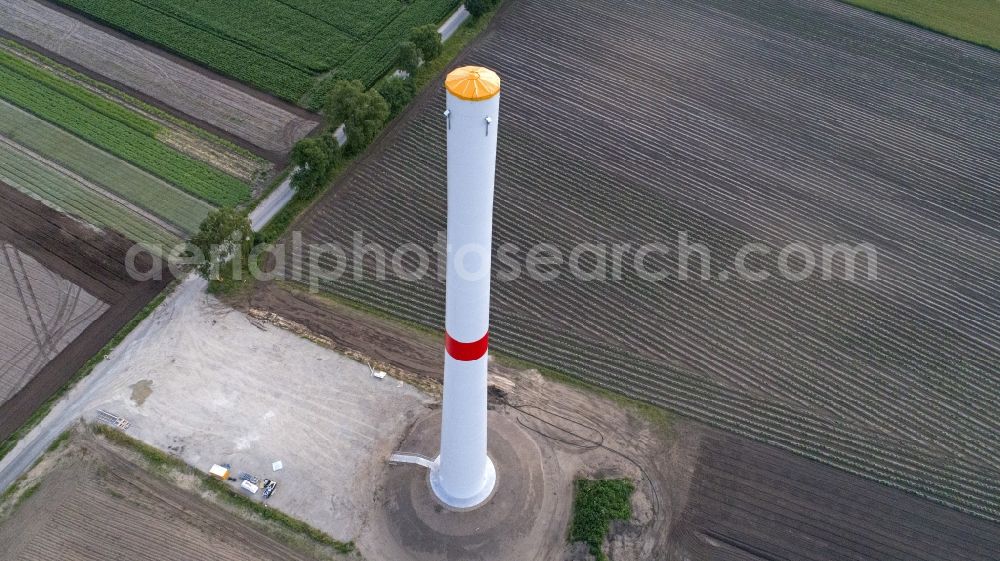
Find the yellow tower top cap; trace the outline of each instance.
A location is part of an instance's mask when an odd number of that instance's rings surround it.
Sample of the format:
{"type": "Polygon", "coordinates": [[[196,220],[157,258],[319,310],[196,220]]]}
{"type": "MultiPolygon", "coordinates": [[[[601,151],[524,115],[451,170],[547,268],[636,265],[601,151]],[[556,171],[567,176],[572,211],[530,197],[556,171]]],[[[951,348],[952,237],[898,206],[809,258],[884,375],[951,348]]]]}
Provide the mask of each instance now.
{"type": "Polygon", "coordinates": [[[451,94],[460,99],[470,101],[482,101],[492,98],[500,92],[500,78],[494,71],[484,67],[472,66],[465,66],[456,69],[449,73],[445,80],[445,87],[451,94]]]}

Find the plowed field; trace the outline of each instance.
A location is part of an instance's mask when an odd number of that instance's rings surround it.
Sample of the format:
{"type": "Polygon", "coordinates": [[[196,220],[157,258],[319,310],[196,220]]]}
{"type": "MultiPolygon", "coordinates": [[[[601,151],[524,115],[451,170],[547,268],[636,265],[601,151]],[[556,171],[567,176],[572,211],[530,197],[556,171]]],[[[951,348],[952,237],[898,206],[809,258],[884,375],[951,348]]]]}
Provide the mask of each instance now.
{"type": "MultiPolygon", "coordinates": [[[[711,280],[649,282],[627,272],[620,280],[591,282],[570,278],[564,265],[559,280],[544,282],[521,277],[493,283],[491,341],[496,349],[989,519],[1000,520],[1000,419],[996,414],[1000,380],[1000,145],[995,141],[1000,125],[1000,54],[837,2],[817,0],[634,2],[512,1],[458,62],[495,67],[503,81],[494,242],[517,244],[522,262],[528,247],[548,242],[566,254],[577,243],[675,243],[680,233],[712,250],[711,280]],[[792,242],[870,244],[878,249],[877,280],[823,280],[818,274],[802,282],[722,280],[739,248],[758,242],[773,253],[792,242]]],[[[443,91],[431,87],[383,139],[299,224],[306,242],[335,242],[351,253],[355,231],[391,250],[413,241],[429,249],[445,225],[445,131],[443,91]]],[[[323,285],[330,292],[439,329],[445,304],[433,261],[423,281],[354,279],[349,275],[323,285]]]]}
{"type": "Polygon", "coordinates": [[[938,561],[942,560],[991,561],[1000,549],[1000,527],[840,472],[760,444],[725,435],[712,434],[702,439],[684,511],[671,530],[669,559],[696,559],[700,561],[758,561],[767,560],[824,561],[834,559],[845,561],[938,561]]]}
{"type": "Polygon", "coordinates": [[[0,307],[4,320],[0,330],[0,439],[6,438],[24,422],[32,412],[62,385],[124,325],[161,290],[169,279],[157,282],[141,283],[131,280],[125,271],[125,254],[132,242],[113,232],[97,230],[61,214],[8,186],[0,184],[0,307]]]}

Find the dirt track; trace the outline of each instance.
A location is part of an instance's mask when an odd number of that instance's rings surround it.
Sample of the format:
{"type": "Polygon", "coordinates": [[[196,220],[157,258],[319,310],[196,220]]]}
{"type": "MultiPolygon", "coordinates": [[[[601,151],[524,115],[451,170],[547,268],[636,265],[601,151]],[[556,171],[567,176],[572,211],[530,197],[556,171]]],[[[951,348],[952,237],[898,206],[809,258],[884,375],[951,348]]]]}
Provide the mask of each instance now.
{"type": "Polygon", "coordinates": [[[43,402],[76,373],[81,366],[104,346],[113,335],[167,285],[168,279],[159,282],[137,283],[127,277],[123,257],[133,243],[115,233],[95,230],[57,212],[5,185],[0,184],[0,239],[32,258],[45,268],[108,305],[107,310],[43,366],[30,382],[0,406],[0,439],[4,439],[16,430],[43,402]]]}
{"type": "Polygon", "coordinates": [[[328,338],[334,347],[341,351],[360,350],[369,358],[379,363],[389,364],[409,374],[440,382],[442,378],[443,353],[438,336],[427,333],[419,333],[386,319],[381,319],[316,295],[311,295],[290,285],[286,288],[273,283],[258,283],[249,301],[236,303],[238,306],[279,313],[282,317],[291,319],[309,330],[328,338]]]}

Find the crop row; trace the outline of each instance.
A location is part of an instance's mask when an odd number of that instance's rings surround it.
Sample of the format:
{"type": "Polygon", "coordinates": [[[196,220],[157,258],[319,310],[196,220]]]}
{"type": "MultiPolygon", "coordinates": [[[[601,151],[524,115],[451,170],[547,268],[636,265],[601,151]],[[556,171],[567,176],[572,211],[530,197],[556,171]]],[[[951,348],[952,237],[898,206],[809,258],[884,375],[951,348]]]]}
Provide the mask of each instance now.
{"type": "Polygon", "coordinates": [[[350,54],[353,46],[351,37],[334,27],[293,8],[271,0],[132,0],[138,10],[148,10],[173,17],[207,33],[224,38],[248,50],[276,58],[295,68],[311,73],[322,72],[334,66],[350,54]]]}
{"type": "Polygon", "coordinates": [[[53,125],[4,102],[0,102],[0,135],[51,162],[56,164],[176,226],[181,230],[188,233],[195,231],[200,223],[213,207],[207,203],[194,197],[53,125]]]}
{"type": "Polygon", "coordinates": [[[241,204],[250,198],[250,188],[238,180],[217,170],[206,164],[178,152],[150,137],[60,92],[6,68],[0,66],[0,96],[14,104],[135,165],[202,199],[220,206],[241,204]]]}
{"type": "Polygon", "coordinates": [[[0,180],[60,210],[97,226],[117,231],[133,240],[168,247],[178,242],[178,238],[122,205],[90,189],[78,181],[53,169],[34,159],[18,153],[0,145],[0,180]]]}
{"type": "MultiPolygon", "coordinates": [[[[292,66],[276,57],[249,49],[228,39],[203,30],[163,13],[148,9],[129,0],[59,0],[60,3],[79,11],[97,20],[238,80],[272,93],[294,103],[311,88],[312,78],[308,72],[292,66]]],[[[263,22],[267,22],[267,18],[259,18],[263,22]]]]}
{"type": "Polygon", "coordinates": [[[459,5],[459,0],[414,0],[406,9],[376,34],[361,48],[355,51],[355,54],[336,69],[336,75],[341,78],[360,80],[367,85],[371,85],[394,67],[398,43],[407,36],[412,28],[429,23],[438,23],[459,5]]]}
{"type": "Polygon", "coordinates": [[[370,85],[392,68],[398,44],[414,26],[439,22],[459,5],[459,0],[416,0],[404,3],[393,0],[370,2],[303,0],[57,0],[58,2],[107,24],[234,78],[293,102],[298,102],[310,88],[315,75],[334,69],[338,77],[361,80],[370,85]]]}
{"type": "MultiPolygon", "coordinates": [[[[526,2],[511,6],[499,32],[472,49],[476,62],[501,70],[505,84],[498,159],[494,232],[496,244],[512,242],[524,250],[544,241],[566,254],[578,242],[632,245],[660,242],[672,249],[648,262],[672,277],[652,283],[627,270],[620,279],[589,282],[573,279],[564,264],[556,281],[495,282],[492,295],[492,340],[498,350],[968,512],[1000,521],[1000,424],[994,405],[1000,395],[1000,280],[996,279],[1000,153],[987,140],[1000,122],[990,108],[998,90],[995,56],[969,49],[956,57],[926,50],[907,33],[859,59],[857,48],[868,36],[850,20],[817,36],[804,18],[783,26],[753,3],[526,2]],[[777,251],[791,242],[873,244],[877,249],[877,279],[866,279],[863,258],[855,282],[813,277],[797,283],[778,277],[777,251]],[[710,281],[676,279],[679,233],[710,252],[710,281]],[[719,272],[733,273],[734,256],[749,243],[763,244],[771,254],[753,258],[751,270],[772,273],[771,281],[719,280],[719,272]],[[617,40],[642,28],[634,44],[617,40]]],[[[302,226],[306,242],[331,242],[350,248],[355,231],[390,250],[412,241],[429,248],[445,222],[443,93],[436,92],[422,113],[410,115],[384,149],[343,178],[337,195],[302,226]]],[[[325,290],[435,328],[442,326],[443,287],[430,276],[419,282],[373,281],[370,275],[361,283],[344,278],[324,282],[325,290]]],[[[687,269],[698,277],[700,256],[687,269]]],[[[329,272],[335,263],[325,259],[318,268],[329,272]]]]}
{"type": "Polygon", "coordinates": [[[20,58],[5,51],[0,51],[0,66],[17,73],[28,79],[32,80],[80,103],[108,117],[116,120],[148,136],[154,137],[162,129],[161,125],[121,105],[105,98],[75,84],[69,82],[20,58]]]}
{"type": "MultiPolygon", "coordinates": [[[[612,348],[593,344],[583,346],[564,337],[553,337],[551,327],[530,328],[523,316],[513,321],[505,314],[497,314],[492,330],[496,348],[523,359],[560,369],[598,385],[638,399],[652,402],[719,427],[771,443],[841,468],[961,509],[996,520],[1000,513],[994,479],[979,468],[962,467],[962,462],[941,463],[939,459],[920,460],[911,452],[898,454],[874,433],[871,438],[853,427],[837,427],[811,416],[803,416],[800,410],[770,405],[768,401],[751,399],[662,363],[643,361],[612,348]]],[[[437,328],[441,325],[440,308],[428,305],[427,299],[411,288],[416,285],[392,286],[381,283],[332,281],[323,284],[330,290],[354,300],[437,328]]]]}
{"type": "MultiPolygon", "coordinates": [[[[557,368],[730,429],[762,439],[931,498],[988,516],[996,516],[998,494],[993,482],[998,456],[991,436],[997,432],[997,421],[982,405],[995,399],[998,382],[988,373],[997,356],[957,333],[947,338],[927,329],[924,315],[849,284],[671,284],[634,283],[626,279],[619,283],[528,285],[497,285],[494,295],[496,348],[557,368]],[[685,397],[678,385],[657,386],[680,375],[658,366],[629,366],[630,356],[607,353],[623,372],[612,376],[612,365],[551,335],[569,329],[586,341],[617,341],[641,355],[671,360],[693,375],[699,371],[723,382],[685,397]],[[714,396],[732,391],[735,387],[746,396],[723,408],[714,396]],[[843,428],[828,420],[805,422],[801,411],[816,411],[843,424],[843,428]],[[784,404],[766,415],[759,409],[771,401],[784,404]],[[544,319],[545,329],[528,330],[532,318],[544,319]],[[620,309],[643,309],[643,314],[621,315],[620,309]],[[936,367],[938,381],[927,378],[928,367],[936,367]],[[965,368],[954,368],[959,357],[965,368]]],[[[598,235],[604,224],[629,223],[638,232],[686,232],[724,256],[754,239],[680,203],[665,207],[648,204],[650,195],[625,182],[604,189],[600,170],[574,171],[575,163],[546,159],[545,146],[535,146],[532,159],[504,158],[499,181],[509,187],[528,177],[560,194],[539,205],[539,195],[499,191],[495,229],[499,240],[530,246],[532,240],[577,240],[581,230],[598,235]]],[[[442,152],[436,115],[418,123],[390,149],[386,164],[358,170],[354,179],[364,197],[343,197],[334,212],[314,218],[306,230],[318,240],[348,243],[356,224],[392,224],[366,233],[366,239],[390,248],[411,240],[429,244],[428,234],[443,227],[444,178],[439,164],[418,165],[442,152]]],[[[441,326],[440,288],[426,283],[352,283],[328,282],[331,291],[432,326],[441,326]]],[[[989,282],[973,269],[965,282],[989,282]]],[[[904,291],[896,279],[886,279],[887,290],[904,291]]]]}
{"type": "Polygon", "coordinates": [[[371,37],[403,10],[406,9],[408,3],[397,0],[370,0],[363,2],[358,2],[354,0],[274,0],[274,1],[296,9],[336,28],[356,39],[366,39],[371,37]]]}

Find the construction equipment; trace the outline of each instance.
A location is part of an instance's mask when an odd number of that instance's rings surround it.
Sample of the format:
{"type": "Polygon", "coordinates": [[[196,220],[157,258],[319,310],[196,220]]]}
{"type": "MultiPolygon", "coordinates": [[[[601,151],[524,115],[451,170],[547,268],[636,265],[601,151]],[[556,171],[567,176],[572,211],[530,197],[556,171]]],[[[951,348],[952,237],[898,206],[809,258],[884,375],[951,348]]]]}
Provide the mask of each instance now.
{"type": "Polygon", "coordinates": [[[273,493],[276,486],[277,482],[266,478],[263,482],[263,498],[266,499],[270,498],[273,493]]]}
{"type": "Polygon", "coordinates": [[[238,475],[238,479],[242,481],[248,481],[255,485],[259,483],[258,477],[246,472],[240,472],[238,475]]]}
{"type": "Polygon", "coordinates": [[[103,410],[97,410],[97,419],[98,421],[121,430],[126,430],[130,427],[130,423],[124,418],[103,410]]]}
{"type": "Polygon", "coordinates": [[[225,481],[229,479],[230,469],[231,468],[215,464],[209,471],[210,475],[220,480],[225,481]]]}

